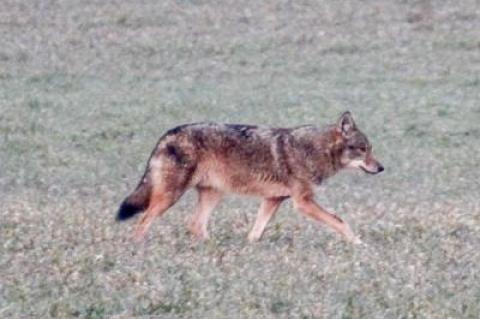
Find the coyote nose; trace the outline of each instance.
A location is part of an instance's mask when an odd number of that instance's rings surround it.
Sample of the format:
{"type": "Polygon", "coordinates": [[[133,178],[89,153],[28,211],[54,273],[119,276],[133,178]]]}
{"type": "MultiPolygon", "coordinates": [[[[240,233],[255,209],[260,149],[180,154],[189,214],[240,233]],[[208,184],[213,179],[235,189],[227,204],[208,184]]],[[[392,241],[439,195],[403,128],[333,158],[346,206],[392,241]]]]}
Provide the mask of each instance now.
{"type": "Polygon", "coordinates": [[[381,165],[379,165],[378,169],[378,173],[382,172],[383,170],[384,172],[384,167],[381,165]]]}

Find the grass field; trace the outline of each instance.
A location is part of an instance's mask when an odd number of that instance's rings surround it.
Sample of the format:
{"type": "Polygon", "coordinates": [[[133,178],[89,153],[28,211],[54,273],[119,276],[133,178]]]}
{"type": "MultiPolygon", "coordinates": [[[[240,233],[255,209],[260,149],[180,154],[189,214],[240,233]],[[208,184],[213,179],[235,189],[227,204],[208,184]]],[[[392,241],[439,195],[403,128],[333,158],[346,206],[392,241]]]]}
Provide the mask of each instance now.
{"type": "Polygon", "coordinates": [[[480,169],[480,8],[477,1],[195,1],[27,1],[5,0],[0,3],[0,318],[131,318],[477,318],[480,311],[480,169]],[[211,241],[195,242],[186,231],[185,220],[192,212],[195,197],[190,193],[153,225],[144,244],[135,244],[131,239],[135,221],[118,224],[113,219],[119,204],[140,179],[146,160],[158,137],[167,129],[179,124],[204,120],[282,126],[332,123],[346,108],[352,111],[360,128],[366,132],[387,171],[375,177],[358,172],[343,172],[317,189],[318,201],[347,220],[366,245],[353,247],[324,226],[312,223],[295,212],[290,202],[282,207],[260,242],[250,245],[246,239],[260,200],[231,196],[215,211],[210,225],[211,241]]]}

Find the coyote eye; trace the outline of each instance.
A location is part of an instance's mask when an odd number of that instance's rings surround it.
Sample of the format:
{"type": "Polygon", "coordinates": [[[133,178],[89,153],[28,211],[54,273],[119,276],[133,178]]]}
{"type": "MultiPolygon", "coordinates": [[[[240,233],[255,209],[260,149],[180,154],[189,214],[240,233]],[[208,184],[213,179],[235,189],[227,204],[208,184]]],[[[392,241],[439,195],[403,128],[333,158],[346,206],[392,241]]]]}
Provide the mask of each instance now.
{"type": "Polygon", "coordinates": [[[356,146],[352,145],[348,145],[348,149],[353,151],[354,150],[358,150],[362,152],[366,152],[367,151],[367,147],[364,145],[356,146]]]}

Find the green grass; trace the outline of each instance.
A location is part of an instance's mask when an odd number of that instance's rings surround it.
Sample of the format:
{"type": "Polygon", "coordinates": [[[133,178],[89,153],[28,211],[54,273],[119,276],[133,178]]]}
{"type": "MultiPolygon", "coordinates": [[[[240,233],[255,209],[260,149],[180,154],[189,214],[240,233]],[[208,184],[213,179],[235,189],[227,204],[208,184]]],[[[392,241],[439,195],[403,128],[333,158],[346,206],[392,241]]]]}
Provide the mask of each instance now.
{"type": "Polygon", "coordinates": [[[0,33],[0,204],[0,318],[36,317],[125,318],[130,317],[205,318],[476,318],[480,312],[479,255],[480,213],[479,190],[480,123],[478,60],[480,20],[475,2],[363,1],[334,2],[164,1],[155,2],[73,1],[28,3],[0,2],[0,33]],[[195,195],[190,193],[153,225],[144,243],[135,244],[131,239],[135,221],[117,225],[113,219],[119,203],[137,183],[152,147],[164,131],[178,124],[204,120],[282,126],[331,123],[343,110],[350,109],[387,170],[375,178],[351,171],[339,174],[317,190],[318,201],[347,220],[367,245],[351,246],[332,232],[297,215],[290,203],[283,206],[259,243],[249,244],[245,238],[255,216],[259,200],[231,196],[216,209],[209,228],[212,239],[199,244],[186,233],[185,220],[193,210],[195,195]]]}

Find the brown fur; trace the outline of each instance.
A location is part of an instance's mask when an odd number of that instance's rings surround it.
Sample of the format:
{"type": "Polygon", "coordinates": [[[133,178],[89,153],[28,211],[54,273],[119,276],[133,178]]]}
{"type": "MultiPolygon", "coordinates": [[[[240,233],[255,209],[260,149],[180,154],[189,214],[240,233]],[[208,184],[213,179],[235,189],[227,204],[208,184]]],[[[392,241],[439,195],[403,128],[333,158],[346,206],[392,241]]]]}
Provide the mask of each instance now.
{"type": "Polygon", "coordinates": [[[328,213],[314,201],[313,187],[345,167],[358,167],[369,173],[378,173],[384,169],[373,157],[370,145],[365,135],[357,129],[350,113],[346,111],[335,124],[322,129],[312,126],[302,126],[294,128],[265,128],[247,125],[238,125],[203,123],[185,125],[174,128],[161,137],[149,160],[145,174],[137,188],[123,203],[118,215],[118,219],[125,219],[141,211],[146,210],[137,226],[136,237],[142,238],[155,217],[161,215],[179,199],[188,188],[196,188],[199,196],[198,205],[189,225],[190,232],[201,238],[208,238],[207,223],[210,214],[225,193],[237,193],[264,197],[253,228],[248,237],[252,241],[260,238],[267,223],[285,199],[290,198],[301,213],[326,224],[345,236],[349,240],[358,241],[347,224],[335,215],[328,213]]]}

